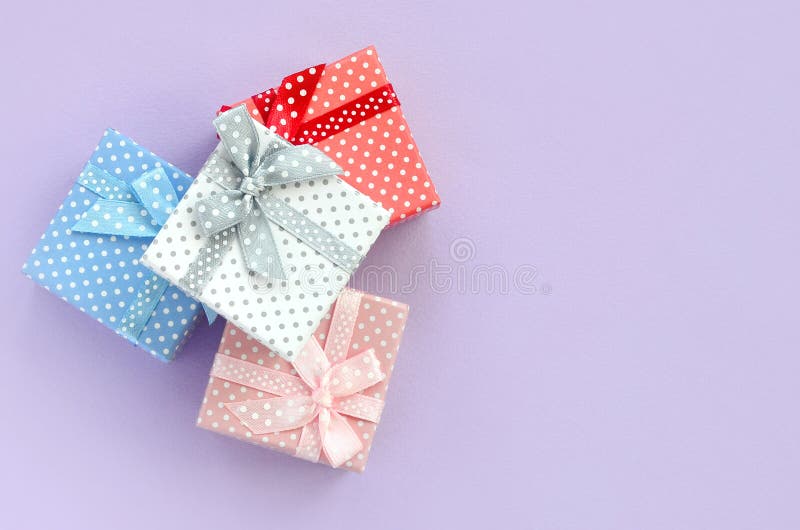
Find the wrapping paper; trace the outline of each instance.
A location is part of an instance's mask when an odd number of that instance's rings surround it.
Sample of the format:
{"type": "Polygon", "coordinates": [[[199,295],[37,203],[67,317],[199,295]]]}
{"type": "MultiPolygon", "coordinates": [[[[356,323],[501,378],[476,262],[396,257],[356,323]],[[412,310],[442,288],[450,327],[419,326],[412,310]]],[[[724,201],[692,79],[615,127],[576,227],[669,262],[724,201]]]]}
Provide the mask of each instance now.
{"type": "MultiPolygon", "coordinates": [[[[140,264],[140,259],[152,237],[106,235],[75,231],[73,227],[84,219],[99,198],[97,193],[76,181],[23,268],[25,274],[60,298],[117,332],[140,293],[145,293],[157,280],[151,272],[140,264]]],[[[191,179],[188,175],[117,131],[109,128],[104,134],[93,155],[78,180],[89,178],[93,166],[129,184],[146,172],[162,168],[179,197],[190,187],[191,179]]],[[[198,304],[175,287],[169,286],[163,292],[137,338],[122,335],[161,360],[171,360],[202,312],[198,304]]]]}
{"type": "MultiPolygon", "coordinates": [[[[253,433],[235,413],[243,403],[277,397],[276,395],[242,383],[213,375],[223,365],[234,363],[259,369],[267,368],[290,376],[298,374],[290,363],[229,322],[223,335],[198,417],[197,423],[200,427],[251,443],[268,447],[297,457],[315,461],[302,451],[298,453],[304,429],[298,428],[275,432],[253,433]]],[[[352,337],[347,341],[341,341],[331,328],[336,305],[323,318],[313,337],[328,352],[344,344],[346,359],[353,360],[372,347],[380,370],[386,376],[383,380],[358,393],[370,399],[384,400],[404,329],[408,308],[405,304],[347,289],[340,298],[356,296],[360,297],[357,315],[352,324],[352,337]],[[329,345],[327,341],[339,341],[329,345]]],[[[360,440],[362,447],[355,455],[340,464],[342,469],[360,472],[365,468],[378,423],[342,415],[360,440]]],[[[317,461],[330,465],[324,450],[317,461]]],[[[249,412],[244,418],[249,420],[249,412]]]]}
{"type": "Polygon", "coordinates": [[[254,118],[286,136],[293,143],[311,143],[326,153],[344,169],[343,179],[391,212],[391,225],[440,205],[440,201],[412,135],[396,95],[388,80],[375,48],[371,46],[327,65],[321,64],[286,77],[279,87],[267,90],[231,106],[245,104],[254,118]]]}
{"type": "MultiPolygon", "coordinates": [[[[350,274],[297,238],[292,236],[278,224],[269,219],[268,227],[281,261],[285,266],[286,279],[276,279],[247,270],[239,239],[232,241],[230,249],[222,249],[216,254],[220,261],[204,277],[203,285],[191,292],[201,301],[286,359],[290,359],[303,347],[349,279],[350,274]]],[[[184,197],[175,209],[144,255],[143,262],[155,272],[173,283],[187,287],[185,277],[194,273],[198,255],[207,251],[214,242],[208,239],[197,221],[203,208],[197,202],[224,191],[218,182],[234,181],[241,175],[235,166],[226,147],[221,142],[211,155],[184,197]]],[[[363,256],[389,221],[389,213],[370,199],[336,177],[315,178],[287,185],[274,186],[265,193],[270,201],[277,199],[291,206],[363,256]]],[[[267,145],[270,132],[260,124],[254,122],[258,136],[267,145]]]]}

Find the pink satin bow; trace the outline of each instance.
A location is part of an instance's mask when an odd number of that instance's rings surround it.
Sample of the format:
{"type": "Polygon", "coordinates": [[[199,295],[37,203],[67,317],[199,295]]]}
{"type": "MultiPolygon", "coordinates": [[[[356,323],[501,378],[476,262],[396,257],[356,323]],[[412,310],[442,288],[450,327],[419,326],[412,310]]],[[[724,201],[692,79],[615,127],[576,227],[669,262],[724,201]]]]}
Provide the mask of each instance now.
{"type": "Polygon", "coordinates": [[[361,297],[357,291],[344,290],[337,301],[324,351],[315,338],[310,340],[292,363],[297,376],[223,355],[217,355],[212,370],[212,376],[255,388],[279,397],[229,403],[225,406],[255,435],[303,428],[295,453],[297,457],[317,462],[323,450],[332,467],[338,467],[359,453],[364,446],[343,415],[378,423],[383,407],[383,400],[363,395],[361,391],[374,385],[385,378],[372,347],[347,359],[361,297]]]}

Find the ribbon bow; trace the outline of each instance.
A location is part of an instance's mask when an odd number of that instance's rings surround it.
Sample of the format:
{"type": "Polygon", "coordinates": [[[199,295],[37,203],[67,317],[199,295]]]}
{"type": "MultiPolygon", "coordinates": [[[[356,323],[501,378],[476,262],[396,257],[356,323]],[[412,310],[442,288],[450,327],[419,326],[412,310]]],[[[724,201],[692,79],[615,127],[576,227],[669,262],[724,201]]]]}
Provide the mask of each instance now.
{"type": "Polygon", "coordinates": [[[233,232],[237,233],[247,269],[251,272],[278,279],[287,279],[273,236],[270,221],[278,225],[342,268],[351,272],[356,268],[362,257],[357,251],[273,194],[274,187],[321,177],[334,177],[343,171],[339,166],[318,149],[311,146],[294,146],[270,130],[254,123],[244,105],[223,113],[213,121],[232,166],[234,177],[211,176],[223,189],[216,193],[198,200],[195,209],[200,231],[211,240],[202,248],[180,283],[189,292],[198,294],[221,262],[223,253],[231,247],[233,232]]]}
{"type": "Polygon", "coordinates": [[[272,394],[279,397],[227,403],[226,407],[254,434],[263,434],[303,428],[294,455],[317,463],[322,451],[332,467],[338,467],[358,454],[363,448],[363,444],[344,416],[378,423],[384,404],[383,400],[359,393],[384,379],[380,364],[372,348],[347,359],[350,342],[360,303],[361,296],[357,291],[345,290],[337,301],[329,334],[324,350],[314,337],[292,363],[297,376],[223,355],[216,355],[211,375],[272,394]]]}
{"type": "MultiPolygon", "coordinates": [[[[167,174],[160,167],[143,173],[129,184],[88,162],[78,180],[80,185],[100,196],[72,227],[72,231],[79,232],[120,236],[154,238],[176,206],[179,198],[167,174]]],[[[138,291],[125,312],[117,331],[136,343],[169,283],[156,274],[145,280],[144,287],[138,291]]],[[[216,318],[216,313],[203,305],[209,324],[216,318]]]]}
{"type": "Polygon", "coordinates": [[[162,168],[157,168],[144,173],[129,184],[122,180],[91,164],[87,163],[77,182],[100,197],[82,216],[72,227],[72,231],[102,234],[154,238],[178,202],[178,197],[170,180],[162,168]]]}

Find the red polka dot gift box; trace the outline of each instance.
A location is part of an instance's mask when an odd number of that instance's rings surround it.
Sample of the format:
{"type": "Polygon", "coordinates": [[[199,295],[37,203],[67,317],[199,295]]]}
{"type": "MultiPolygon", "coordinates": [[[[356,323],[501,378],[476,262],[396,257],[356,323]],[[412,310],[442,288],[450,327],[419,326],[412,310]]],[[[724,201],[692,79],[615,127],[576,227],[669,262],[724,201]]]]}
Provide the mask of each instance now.
{"type": "Polygon", "coordinates": [[[382,411],[390,378],[402,336],[408,310],[404,304],[345,288],[298,357],[289,362],[232,324],[228,323],[214,361],[209,381],[197,421],[200,427],[282,452],[309,461],[358,472],[364,471],[382,411]]]}
{"type": "Polygon", "coordinates": [[[222,111],[244,104],[254,118],[294,144],[314,144],[344,169],[341,178],[391,212],[390,226],[438,206],[440,201],[402,111],[397,95],[388,80],[375,48],[371,46],[332,63],[313,66],[284,78],[280,86],[264,91],[236,104],[222,107],[222,111]]]}

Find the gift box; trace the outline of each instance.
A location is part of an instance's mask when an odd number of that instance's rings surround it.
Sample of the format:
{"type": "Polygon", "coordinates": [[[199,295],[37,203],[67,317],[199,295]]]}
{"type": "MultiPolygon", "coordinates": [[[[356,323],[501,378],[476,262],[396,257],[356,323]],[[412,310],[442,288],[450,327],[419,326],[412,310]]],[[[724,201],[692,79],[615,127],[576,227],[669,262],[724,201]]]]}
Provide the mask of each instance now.
{"type": "MultiPolygon", "coordinates": [[[[375,48],[371,46],[330,64],[319,64],[284,78],[280,86],[264,91],[234,105],[244,104],[254,118],[294,144],[313,144],[334,159],[344,170],[341,178],[391,212],[391,225],[438,206],[440,201],[402,111],[397,95],[388,80],[375,48]]],[[[221,110],[232,108],[226,105],[221,110]]]]}
{"type": "Polygon", "coordinates": [[[304,348],[292,362],[288,362],[231,323],[227,325],[215,359],[197,422],[200,427],[258,445],[262,445],[310,461],[359,472],[364,470],[383,407],[385,396],[403,332],[408,309],[404,304],[351,290],[345,289],[304,348]]]}
{"type": "Polygon", "coordinates": [[[141,256],[165,219],[191,184],[191,177],[117,131],[108,129],[31,255],[23,267],[23,272],[36,282],[161,360],[171,360],[192,328],[202,310],[197,303],[140,264],[141,256]]]}
{"type": "Polygon", "coordinates": [[[294,146],[251,118],[246,108],[241,105],[222,114],[213,121],[221,140],[186,193],[144,255],[143,262],[152,270],[183,289],[286,359],[291,360],[307,341],[389,219],[387,211],[337,177],[342,169],[314,146],[294,146]]]}

